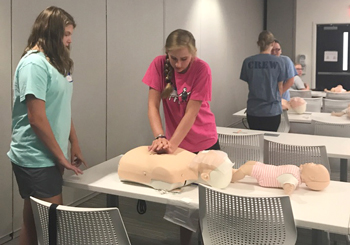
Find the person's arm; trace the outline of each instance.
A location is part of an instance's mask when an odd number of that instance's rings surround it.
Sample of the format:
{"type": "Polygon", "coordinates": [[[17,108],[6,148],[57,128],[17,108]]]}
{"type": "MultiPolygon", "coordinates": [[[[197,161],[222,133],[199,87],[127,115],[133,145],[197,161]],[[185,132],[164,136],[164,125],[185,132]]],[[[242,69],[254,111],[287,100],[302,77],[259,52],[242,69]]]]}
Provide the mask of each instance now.
{"type": "MultiPolygon", "coordinates": [[[[152,131],[155,138],[160,135],[164,135],[164,131],[162,125],[160,114],[160,109],[161,93],[158,91],[152,88],[149,89],[148,104],[148,115],[152,131]]],[[[164,138],[160,138],[153,140],[151,147],[150,145],[149,147],[149,151],[153,151],[158,153],[162,153],[166,149],[169,147],[169,143],[168,139],[164,138]]]]}
{"type": "Polygon", "coordinates": [[[304,88],[300,90],[310,90],[310,88],[308,84],[304,83],[305,88],[304,88]]]}
{"type": "Polygon", "coordinates": [[[279,81],[281,82],[278,82],[278,87],[280,94],[281,98],[283,93],[284,93],[283,88],[283,81],[279,81]]]}
{"type": "Polygon", "coordinates": [[[69,140],[71,144],[71,164],[73,164],[78,167],[82,164],[84,164],[86,167],[87,165],[82,155],[82,153],[79,144],[75,129],[73,122],[73,120],[71,120],[71,128],[69,138],[69,140]]]}
{"type": "Polygon", "coordinates": [[[73,171],[78,175],[84,173],[80,169],[68,162],[63,153],[59,145],[56,140],[46,115],[45,105],[45,101],[38,99],[33,95],[26,95],[26,102],[28,114],[29,123],[35,133],[38,137],[46,146],[51,152],[57,160],[58,164],[63,166],[63,167],[73,171]]]}
{"type": "Polygon", "coordinates": [[[170,141],[170,146],[167,152],[170,153],[174,152],[190,130],[196,119],[198,113],[200,109],[202,102],[203,101],[193,100],[189,100],[188,104],[187,105],[184,117],[182,118],[173,135],[169,141],[170,141]]]}
{"type": "Polygon", "coordinates": [[[282,94],[285,92],[293,85],[294,81],[294,77],[292,77],[290,78],[283,83],[283,89],[282,94]]]}

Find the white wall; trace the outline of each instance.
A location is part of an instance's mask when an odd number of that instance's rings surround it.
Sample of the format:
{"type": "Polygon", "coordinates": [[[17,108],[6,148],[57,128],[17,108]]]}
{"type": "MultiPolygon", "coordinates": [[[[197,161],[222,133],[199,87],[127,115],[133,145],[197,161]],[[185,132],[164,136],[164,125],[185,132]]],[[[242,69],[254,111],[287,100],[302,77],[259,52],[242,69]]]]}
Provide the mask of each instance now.
{"type": "Polygon", "coordinates": [[[137,146],[150,144],[153,137],[148,121],[147,110],[148,87],[142,83],[142,79],[150,63],[155,56],[162,54],[163,40],[163,0],[109,0],[107,3],[107,50],[108,67],[107,74],[107,157],[109,159],[125,152],[137,146]]]}
{"type": "MultiPolygon", "coordinates": [[[[0,159],[3,163],[0,173],[0,208],[11,217],[12,207],[5,201],[13,189],[14,231],[20,227],[23,202],[20,198],[15,184],[11,184],[12,176],[8,181],[1,176],[11,176],[11,165],[6,156],[10,141],[11,121],[11,90],[12,76],[25,46],[34,20],[41,10],[51,5],[55,5],[68,11],[76,19],[77,27],[73,34],[72,57],[75,63],[73,77],[74,83],[73,104],[73,118],[82,150],[87,163],[91,166],[122,153],[139,145],[150,144],[153,138],[147,115],[147,106],[148,88],[141,81],[152,59],[156,56],[164,53],[163,47],[166,36],[174,29],[181,28],[190,30],[196,38],[199,57],[208,62],[212,69],[213,81],[213,93],[211,107],[215,115],[218,127],[232,124],[232,114],[246,106],[248,89],[246,84],[239,80],[242,61],[248,56],[258,53],[256,42],[263,25],[263,1],[259,0],[97,0],[59,0],[2,0],[0,4],[0,42],[0,77],[0,113],[1,117],[0,132],[2,141],[0,145],[0,159]]],[[[64,203],[69,203],[88,194],[88,192],[64,188],[64,203]]],[[[0,235],[8,232],[8,227],[0,226],[0,235]]]]}
{"type": "Polygon", "coordinates": [[[313,63],[315,56],[315,47],[316,43],[314,43],[314,30],[315,24],[325,24],[346,23],[350,23],[349,8],[349,1],[343,0],[331,0],[333,1],[325,0],[297,0],[296,9],[296,38],[295,55],[303,54],[306,55],[306,73],[302,80],[314,86],[315,86],[314,80],[312,80],[312,74],[315,73],[315,67],[313,63]]]}
{"type": "Polygon", "coordinates": [[[259,49],[256,43],[259,35],[263,28],[263,1],[259,0],[231,1],[233,0],[221,0],[219,1],[203,1],[201,20],[201,57],[211,66],[213,79],[212,90],[213,94],[212,97],[211,108],[215,115],[217,126],[228,126],[233,123],[233,118],[232,114],[246,107],[246,103],[248,96],[248,87],[246,83],[239,79],[243,60],[247,57],[259,53],[259,49]]]}
{"type": "Polygon", "coordinates": [[[0,222],[0,244],[9,238],[9,236],[2,238],[6,235],[12,232],[12,177],[12,168],[7,156],[6,153],[8,151],[11,134],[11,103],[12,99],[11,92],[11,79],[12,75],[11,70],[11,17],[10,0],[0,1],[0,57],[0,108],[0,163],[0,215],[2,222],[0,222]]]}

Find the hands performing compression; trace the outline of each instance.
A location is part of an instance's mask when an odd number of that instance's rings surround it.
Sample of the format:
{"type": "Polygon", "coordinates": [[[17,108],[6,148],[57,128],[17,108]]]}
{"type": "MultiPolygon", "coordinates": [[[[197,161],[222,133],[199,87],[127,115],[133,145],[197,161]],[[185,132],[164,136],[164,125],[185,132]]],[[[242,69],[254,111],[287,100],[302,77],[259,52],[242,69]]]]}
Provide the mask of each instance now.
{"type": "Polygon", "coordinates": [[[165,154],[163,153],[169,154],[173,153],[178,147],[175,146],[171,144],[169,140],[165,138],[159,138],[154,140],[153,139],[152,145],[148,147],[148,149],[150,152],[154,152],[158,154],[165,154]]]}

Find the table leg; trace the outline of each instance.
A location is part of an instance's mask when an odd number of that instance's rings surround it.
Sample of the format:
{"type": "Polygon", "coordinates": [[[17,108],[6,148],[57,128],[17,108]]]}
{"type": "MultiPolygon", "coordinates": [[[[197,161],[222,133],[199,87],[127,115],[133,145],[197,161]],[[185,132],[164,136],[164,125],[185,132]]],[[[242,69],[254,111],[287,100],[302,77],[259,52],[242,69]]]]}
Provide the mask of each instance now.
{"type": "Polygon", "coordinates": [[[347,165],[348,161],[347,159],[340,159],[340,181],[345,182],[347,182],[347,178],[348,164],[347,165]]]}
{"type": "Polygon", "coordinates": [[[312,245],[330,245],[329,233],[325,232],[326,231],[316,229],[312,229],[312,245]]]}
{"type": "Polygon", "coordinates": [[[119,207],[119,196],[108,194],[107,195],[107,207],[119,207]]]}

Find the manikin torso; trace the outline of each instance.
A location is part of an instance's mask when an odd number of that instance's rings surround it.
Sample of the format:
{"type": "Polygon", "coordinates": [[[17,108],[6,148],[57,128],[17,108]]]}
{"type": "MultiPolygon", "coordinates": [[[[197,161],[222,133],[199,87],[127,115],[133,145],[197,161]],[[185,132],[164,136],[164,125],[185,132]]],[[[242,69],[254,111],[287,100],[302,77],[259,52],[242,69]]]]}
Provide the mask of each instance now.
{"type": "Polygon", "coordinates": [[[118,169],[119,180],[136,182],[150,186],[156,189],[169,190],[175,189],[192,183],[198,180],[198,169],[192,169],[188,167],[196,154],[184,150],[179,148],[172,155],[166,154],[159,155],[157,154],[153,154],[149,152],[147,146],[140,146],[128,152],[121,158],[118,169]]]}

